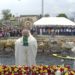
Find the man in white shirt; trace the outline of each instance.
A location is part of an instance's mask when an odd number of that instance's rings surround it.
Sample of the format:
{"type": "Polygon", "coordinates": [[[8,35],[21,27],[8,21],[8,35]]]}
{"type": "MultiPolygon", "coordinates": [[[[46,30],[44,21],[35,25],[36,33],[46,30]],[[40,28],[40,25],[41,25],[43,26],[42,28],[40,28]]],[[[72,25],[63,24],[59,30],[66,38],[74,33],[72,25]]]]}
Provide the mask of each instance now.
{"type": "Polygon", "coordinates": [[[35,38],[33,37],[28,29],[24,29],[22,32],[22,37],[17,40],[16,39],[15,46],[15,65],[28,65],[26,66],[36,65],[36,61],[37,49],[37,42],[35,38]]]}

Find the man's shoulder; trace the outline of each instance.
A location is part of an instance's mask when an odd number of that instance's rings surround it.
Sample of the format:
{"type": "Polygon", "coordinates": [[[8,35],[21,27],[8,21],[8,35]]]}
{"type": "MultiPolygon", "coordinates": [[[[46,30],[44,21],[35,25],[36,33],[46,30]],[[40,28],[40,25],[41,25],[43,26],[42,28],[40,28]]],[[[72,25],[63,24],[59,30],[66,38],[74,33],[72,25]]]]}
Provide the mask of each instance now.
{"type": "Polygon", "coordinates": [[[37,41],[35,37],[31,35],[32,41],[37,41]]]}
{"type": "Polygon", "coordinates": [[[21,36],[20,38],[19,38],[14,42],[16,43],[20,43],[22,38],[21,36]]]}

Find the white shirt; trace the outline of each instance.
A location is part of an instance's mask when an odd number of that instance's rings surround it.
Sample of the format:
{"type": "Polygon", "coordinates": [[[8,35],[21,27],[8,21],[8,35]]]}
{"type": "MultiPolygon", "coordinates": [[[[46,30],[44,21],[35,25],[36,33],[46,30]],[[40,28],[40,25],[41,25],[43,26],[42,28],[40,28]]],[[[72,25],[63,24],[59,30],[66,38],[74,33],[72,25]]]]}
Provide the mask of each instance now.
{"type": "Polygon", "coordinates": [[[35,59],[36,61],[37,48],[37,42],[35,38],[30,34],[28,38],[28,44],[30,45],[26,46],[23,46],[23,37],[22,37],[17,40],[16,39],[15,46],[15,64],[18,65],[25,65],[29,66],[37,64],[36,63],[35,59]]]}

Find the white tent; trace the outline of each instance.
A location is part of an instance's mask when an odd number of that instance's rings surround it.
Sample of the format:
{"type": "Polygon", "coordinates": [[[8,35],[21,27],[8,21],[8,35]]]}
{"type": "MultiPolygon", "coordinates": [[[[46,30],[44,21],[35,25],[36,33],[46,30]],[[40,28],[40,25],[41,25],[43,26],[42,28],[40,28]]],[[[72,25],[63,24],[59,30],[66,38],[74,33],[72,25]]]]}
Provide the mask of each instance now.
{"type": "Polygon", "coordinates": [[[38,20],[39,21],[34,22],[34,26],[68,26],[66,27],[71,26],[75,26],[75,23],[68,19],[63,17],[44,17],[38,20]]]}

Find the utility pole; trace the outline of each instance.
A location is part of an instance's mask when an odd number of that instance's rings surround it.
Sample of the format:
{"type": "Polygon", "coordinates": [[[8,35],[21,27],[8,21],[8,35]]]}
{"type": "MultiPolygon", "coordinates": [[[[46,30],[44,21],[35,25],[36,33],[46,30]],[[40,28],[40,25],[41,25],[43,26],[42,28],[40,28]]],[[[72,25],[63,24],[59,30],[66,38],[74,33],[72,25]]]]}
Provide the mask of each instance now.
{"type": "Polygon", "coordinates": [[[42,18],[44,15],[44,0],[42,0],[42,18]]]}

